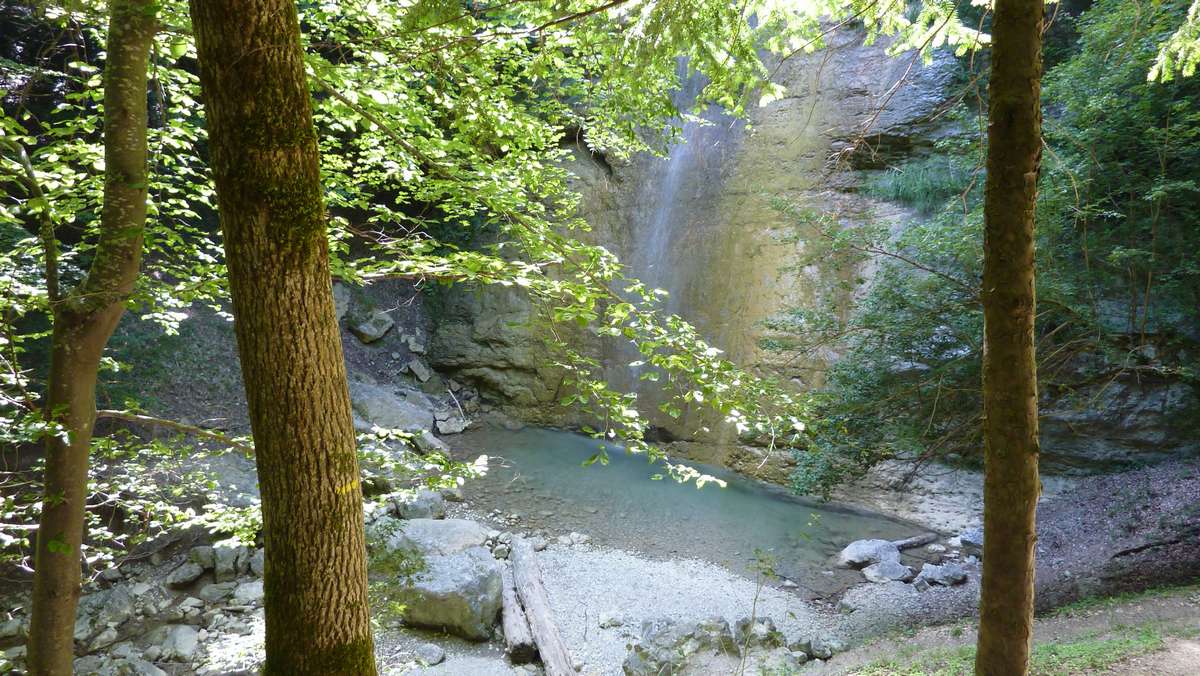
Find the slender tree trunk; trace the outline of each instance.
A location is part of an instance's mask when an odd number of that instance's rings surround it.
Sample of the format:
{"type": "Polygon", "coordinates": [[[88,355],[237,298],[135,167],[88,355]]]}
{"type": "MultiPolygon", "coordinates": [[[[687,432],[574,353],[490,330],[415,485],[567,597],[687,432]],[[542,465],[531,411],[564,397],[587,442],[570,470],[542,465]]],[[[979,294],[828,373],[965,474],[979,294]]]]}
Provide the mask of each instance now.
{"type": "Polygon", "coordinates": [[[329,272],[326,221],[320,182],[318,148],[304,68],[296,6],[289,0],[191,0],[191,14],[196,35],[221,224],[224,235],[239,349],[254,438],[264,521],[265,548],[266,674],[372,674],[376,673],[369,617],[362,505],[349,396],[329,272]]]}
{"type": "Polygon", "coordinates": [[[60,425],[63,433],[47,437],[43,504],[35,553],[35,572],[27,663],[32,675],[71,675],[74,655],[73,634],[81,577],[81,549],[87,492],[88,457],[95,418],[95,388],[101,355],[124,310],[124,306],[139,272],[146,209],[147,111],[146,87],[149,52],[156,29],[156,3],[142,0],[114,0],[112,4],[105,76],[105,180],[99,239],[92,264],[84,281],[64,298],[58,298],[51,279],[53,323],[50,372],[45,403],[46,419],[60,425]]]}
{"type": "Polygon", "coordinates": [[[1044,0],[995,0],[992,36],[992,67],[989,88],[989,124],[986,190],[983,292],[985,339],[983,362],[984,436],[985,449],[983,574],[976,673],[985,676],[1016,676],[1028,672],[1032,633],[1037,501],[1039,497],[1037,391],[1034,333],[1035,308],[1034,219],[1041,154],[1040,111],[1041,46],[1044,0]]]}

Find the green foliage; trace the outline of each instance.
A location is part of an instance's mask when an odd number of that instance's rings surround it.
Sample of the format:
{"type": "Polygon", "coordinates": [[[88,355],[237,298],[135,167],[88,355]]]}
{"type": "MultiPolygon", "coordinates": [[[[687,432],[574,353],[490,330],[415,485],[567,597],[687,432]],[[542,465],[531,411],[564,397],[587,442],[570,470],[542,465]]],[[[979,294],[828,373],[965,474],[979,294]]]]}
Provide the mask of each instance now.
{"type": "MultiPolygon", "coordinates": [[[[1041,179],[1037,224],[1039,381],[1044,393],[1069,403],[1075,392],[1134,368],[1148,368],[1164,378],[1195,379],[1185,358],[1200,325],[1200,279],[1194,253],[1200,245],[1195,193],[1200,183],[1200,110],[1200,83],[1194,80],[1147,82],[1145,75],[1159,47],[1184,15],[1184,2],[1139,4],[1102,0],[1071,22],[1079,35],[1045,79],[1046,150],[1041,179]]],[[[857,477],[882,460],[904,459],[914,473],[930,458],[978,463],[982,317],[977,298],[982,269],[982,150],[979,139],[965,137],[940,141],[932,154],[865,178],[867,194],[915,208],[919,215],[894,233],[881,225],[854,230],[842,227],[831,214],[813,214],[781,202],[811,246],[801,265],[833,260],[878,262],[868,286],[847,285],[858,297],[852,310],[822,305],[791,311],[771,320],[775,345],[805,356],[835,345],[846,353],[830,370],[814,404],[813,444],[797,455],[796,489],[826,495],[831,482],[857,477]]],[[[959,128],[979,129],[974,110],[954,110],[959,128]]]]}

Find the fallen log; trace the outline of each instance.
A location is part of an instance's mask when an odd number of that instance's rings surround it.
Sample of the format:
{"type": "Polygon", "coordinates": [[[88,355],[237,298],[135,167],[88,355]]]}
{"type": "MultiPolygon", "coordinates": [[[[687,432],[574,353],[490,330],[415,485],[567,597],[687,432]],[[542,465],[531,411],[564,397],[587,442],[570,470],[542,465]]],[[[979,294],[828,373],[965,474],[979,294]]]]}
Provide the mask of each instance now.
{"type": "Polygon", "coordinates": [[[938,539],[938,535],[931,533],[927,533],[896,541],[891,543],[901,550],[913,548],[932,543],[938,539]]]}
{"type": "Polygon", "coordinates": [[[539,654],[533,638],[526,614],[517,596],[513,574],[509,566],[505,566],[502,572],[503,587],[502,594],[502,627],[507,653],[513,664],[524,664],[534,661],[539,654]]]}
{"type": "Polygon", "coordinates": [[[522,538],[514,538],[510,559],[513,563],[513,573],[515,588],[523,607],[547,676],[572,676],[576,673],[569,653],[559,634],[542,580],[541,571],[532,545],[522,538]]]}

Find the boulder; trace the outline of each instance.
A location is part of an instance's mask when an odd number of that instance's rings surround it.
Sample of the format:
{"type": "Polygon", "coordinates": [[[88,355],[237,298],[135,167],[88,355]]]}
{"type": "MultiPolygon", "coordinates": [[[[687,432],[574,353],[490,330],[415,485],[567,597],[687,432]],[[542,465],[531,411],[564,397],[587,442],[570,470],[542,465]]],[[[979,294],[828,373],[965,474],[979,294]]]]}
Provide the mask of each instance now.
{"type": "Polygon", "coordinates": [[[233,590],[232,603],[239,605],[252,605],[257,604],[262,601],[264,595],[263,580],[256,580],[249,582],[241,583],[233,590]]]}
{"type": "Polygon", "coordinates": [[[725,673],[725,669],[713,663],[713,658],[735,658],[741,653],[727,621],[718,616],[696,622],[684,622],[667,619],[656,619],[643,622],[639,640],[631,649],[623,664],[623,671],[628,676],[642,676],[675,674],[690,671],[696,673],[725,673]]]}
{"type": "Polygon", "coordinates": [[[386,545],[391,549],[413,551],[424,556],[456,554],[475,547],[483,547],[488,539],[488,529],[477,522],[461,519],[433,519],[419,518],[397,522],[393,520],[385,527],[392,531],[387,538],[386,545]]]}
{"type": "Polygon", "coordinates": [[[361,380],[351,380],[349,385],[353,409],[369,424],[388,429],[398,429],[403,431],[418,432],[430,429],[434,422],[431,408],[423,395],[419,397],[399,396],[388,388],[361,380]]]}
{"type": "Polygon", "coordinates": [[[415,491],[406,491],[393,495],[390,500],[394,513],[402,519],[444,519],[446,512],[445,500],[441,493],[426,489],[420,489],[415,491]]]}
{"type": "Polygon", "coordinates": [[[339,322],[345,317],[350,307],[352,300],[351,291],[347,286],[339,282],[335,282],[332,287],[336,318],[339,322]]]}
{"type": "Polygon", "coordinates": [[[229,544],[219,544],[214,547],[214,579],[217,583],[233,580],[242,575],[248,574],[253,553],[248,547],[229,544]]]}
{"type": "Polygon", "coordinates": [[[469,425],[469,421],[461,417],[456,416],[450,418],[436,421],[436,428],[439,434],[458,434],[464,432],[469,425]]]}
{"type": "Polygon", "coordinates": [[[257,577],[262,577],[265,570],[265,549],[257,549],[251,557],[249,564],[250,572],[257,577]]]}
{"type": "Polygon", "coordinates": [[[894,560],[887,559],[870,565],[862,569],[862,573],[868,581],[876,583],[884,583],[892,581],[908,581],[914,578],[914,573],[912,569],[894,560]]]}
{"type": "Polygon", "coordinates": [[[979,527],[964,530],[959,537],[961,544],[962,550],[964,554],[982,558],[984,537],[983,529],[979,527]]]}
{"type": "Polygon", "coordinates": [[[424,557],[424,569],[404,583],[401,595],[405,605],[403,619],[406,624],[444,631],[471,640],[484,641],[490,638],[501,607],[502,580],[500,564],[485,547],[475,546],[454,553],[433,555],[424,557]]]}
{"type": "Polygon", "coordinates": [[[352,324],[349,329],[362,343],[369,344],[381,339],[395,325],[391,315],[384,311],[375,311],[361,321],[352,324]]]}
{"type": "Polygon", "coordinates": [[[168,587],[175,589],[183,588],[192,584],[204,574],[205,570],[201,565],[189,560],[184,562],[172,571],[166,578],[165,583],[168,587]]]}
{"type": "Polygon", "coordinates": [[[965,583],[969,577],[961,564],[953,563],[948,563],[940,565],[925,563],[917,578],[931,584],[935,584],[943,586],[950,586],[965,583]]]}
{"type": "Polygon", "coordinates": [[[837,564],[842,567],[848,568],[861,569],[869,565],[887,561],[899,562],[900,552],[896,545],[890,541],[879,539],[868,539],[855,541],[846,546],[838,555],[837,564]]]}
{"type": "Polygon", "coordinates": [[[418,646],[414,651],[417,660],[424,665],[429,666],[433,666],[439,664],[445,660],[445,651],[437,645],[432,643],[425,643],[418,646]]]}
{"type": "Polygon", "coordinates": [[[155,635],[160,648],[159,661],[171,661],[190,662],[195,655],[199,641],[199,633],[197,628],[190,625],[167,625],[159,629],[155,635]]]}

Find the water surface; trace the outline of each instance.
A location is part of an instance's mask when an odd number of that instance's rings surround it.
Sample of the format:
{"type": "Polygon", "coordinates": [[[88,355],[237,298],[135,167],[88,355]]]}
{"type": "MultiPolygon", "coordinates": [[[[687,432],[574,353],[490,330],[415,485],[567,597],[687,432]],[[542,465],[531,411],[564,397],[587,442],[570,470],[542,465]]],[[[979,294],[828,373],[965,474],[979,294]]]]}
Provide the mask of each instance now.
{"type": "Polygon", "coordinates": [[[642,457],[629,455],[620,447],[568,432],[531,428],[516,431],[488,428],[463,434],[454,445],[491,456],[489,476],[468,484],[467,494],[473,505],[519,514],[524,529],[544,528],[555,534],[576,531],[588,534],[597,544],[633,550],[655,557],[681,556],[704,559],[745,573],[760,551],[772,558],[775,572],[820,596],[862,579],[859,573],[831,570],[829,559],[850,541],[865,538],[899,539],[922,532],[920,527],[887,516],[797,498],[781,488],[753,481],[722,468],[690,463],[699,470],[728,482],[725,488],[651,479],[662,470],[642,457]],[[582,467],[582,463],[603,447],[608,447],[609,465],[582,467]]]}

